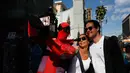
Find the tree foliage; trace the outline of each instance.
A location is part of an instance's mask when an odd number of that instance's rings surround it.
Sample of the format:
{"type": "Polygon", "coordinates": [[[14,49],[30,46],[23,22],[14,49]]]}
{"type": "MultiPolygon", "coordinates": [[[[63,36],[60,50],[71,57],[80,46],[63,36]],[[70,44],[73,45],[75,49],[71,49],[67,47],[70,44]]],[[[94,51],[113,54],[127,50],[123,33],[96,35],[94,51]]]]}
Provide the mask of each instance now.
{"type": "Polygon", "coordinates": [[[100,21],[104,19],[104,15],[105,16],[107,11],[106,6],[105,8],[102,4],[102,6],[98,6],[96,9],[96,19],[100,21]]]}

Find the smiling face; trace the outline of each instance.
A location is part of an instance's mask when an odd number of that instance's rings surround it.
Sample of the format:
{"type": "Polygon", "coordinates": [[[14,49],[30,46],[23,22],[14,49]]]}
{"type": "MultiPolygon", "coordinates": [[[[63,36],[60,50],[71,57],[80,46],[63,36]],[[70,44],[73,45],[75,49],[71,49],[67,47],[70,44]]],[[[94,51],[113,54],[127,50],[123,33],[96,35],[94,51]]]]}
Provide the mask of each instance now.
{"type": "Polygon", "coordinates": [[[81,34],[79,38],[79,46],[83,48],[87,47],[89,44],[88,38],[85,36],[87,35],[81,34]]]}
{"type": "Polygon", "coordinates": [[[85,27],[86,31],[86,36],[87,34],[89,38],[93,39],[99,32],[98,33],[99,29],[100,28],[95,28],[94,24],[92,23],[94,22],[88,22],[86,25],[86,29],[85,27]]]}

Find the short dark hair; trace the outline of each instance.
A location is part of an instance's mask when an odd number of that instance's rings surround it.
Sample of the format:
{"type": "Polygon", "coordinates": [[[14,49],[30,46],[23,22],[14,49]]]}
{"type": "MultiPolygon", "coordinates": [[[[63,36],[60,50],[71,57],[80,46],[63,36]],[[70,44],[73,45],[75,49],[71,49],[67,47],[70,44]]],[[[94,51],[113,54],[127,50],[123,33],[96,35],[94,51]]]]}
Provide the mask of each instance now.
{"type": "Polygon", "coordinates": [[[100,29],[101,27],[98,21],[96,20],[89,20],[84,24],[86,25],[88,23],[92,22],[93,23],[95,28],[99,28],[99,31],[98,31],[100,34],[100,29]]]}

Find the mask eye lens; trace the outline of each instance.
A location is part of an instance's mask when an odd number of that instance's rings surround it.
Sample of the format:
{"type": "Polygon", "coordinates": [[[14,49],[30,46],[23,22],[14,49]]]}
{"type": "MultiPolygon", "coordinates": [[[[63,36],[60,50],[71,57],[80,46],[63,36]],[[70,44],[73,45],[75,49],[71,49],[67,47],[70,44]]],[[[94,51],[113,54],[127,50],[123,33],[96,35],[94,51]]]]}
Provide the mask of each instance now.
{"type": "Polygon", "coordinates": [[[62,29],[66,32],[70,32],[70,27],[67,27],[62,29]]]}

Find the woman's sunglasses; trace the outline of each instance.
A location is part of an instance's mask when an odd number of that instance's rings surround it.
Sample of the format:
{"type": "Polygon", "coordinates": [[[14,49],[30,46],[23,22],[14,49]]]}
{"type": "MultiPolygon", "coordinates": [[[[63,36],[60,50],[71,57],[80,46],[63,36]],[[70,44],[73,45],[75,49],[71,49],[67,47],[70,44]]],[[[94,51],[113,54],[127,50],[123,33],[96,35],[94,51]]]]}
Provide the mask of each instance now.
{"type": "Polygon", "coordinates": [[[78,41],[82,41],[81,40],[83,41],[86,40],[86,37],[81,37],[83,38],[78,38],[78,41]]]}

